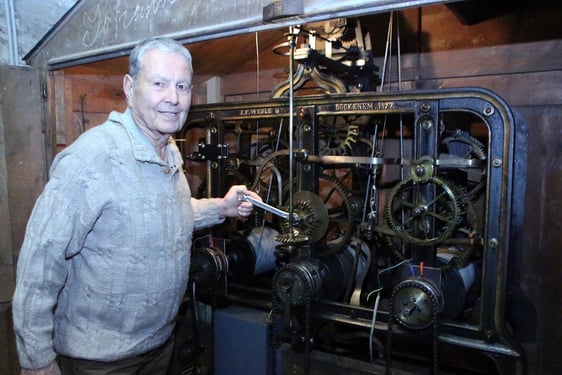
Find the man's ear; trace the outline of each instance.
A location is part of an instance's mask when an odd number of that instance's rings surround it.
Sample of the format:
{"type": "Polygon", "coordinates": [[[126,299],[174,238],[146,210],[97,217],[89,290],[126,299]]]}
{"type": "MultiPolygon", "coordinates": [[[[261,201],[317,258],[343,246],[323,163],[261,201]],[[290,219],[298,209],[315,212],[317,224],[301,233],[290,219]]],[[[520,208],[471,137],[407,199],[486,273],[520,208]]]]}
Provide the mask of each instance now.
{"type": "Polygon", "coordinates": [[[133,91],[134,80],[133,79],[129,74],[126,74],[123,79],[123,90],[128,101],[131,98],[133,91]]]}

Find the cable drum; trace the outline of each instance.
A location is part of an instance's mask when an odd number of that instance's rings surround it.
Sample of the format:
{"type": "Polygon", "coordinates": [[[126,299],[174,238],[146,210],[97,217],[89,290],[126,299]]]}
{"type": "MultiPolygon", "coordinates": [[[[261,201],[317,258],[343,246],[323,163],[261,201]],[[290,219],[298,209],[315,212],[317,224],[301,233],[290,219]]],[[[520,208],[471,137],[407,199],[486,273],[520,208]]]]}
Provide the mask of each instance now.
{"type": "Polygon", "coordinates": [[[409,329],[420,330],[430,327],[434,322],[434,317],[439,315],[443,309],[444,303],[444,299],[441,289],[428,279],[424,277],[412,277],[403,281],[396,286],[391,297],[393,309],[392,313],[394,317],[400,324],[409,329]]]}
{"type": "Polygon", "coordinates": [[[253,252],[255,261],[253,275],[260,275],[274,270],[276,266],[275,248],[281,243],[275,240],[279,233],[274,229],[270,227],[254,227],[246,239],[252,252],[253,252]]]}

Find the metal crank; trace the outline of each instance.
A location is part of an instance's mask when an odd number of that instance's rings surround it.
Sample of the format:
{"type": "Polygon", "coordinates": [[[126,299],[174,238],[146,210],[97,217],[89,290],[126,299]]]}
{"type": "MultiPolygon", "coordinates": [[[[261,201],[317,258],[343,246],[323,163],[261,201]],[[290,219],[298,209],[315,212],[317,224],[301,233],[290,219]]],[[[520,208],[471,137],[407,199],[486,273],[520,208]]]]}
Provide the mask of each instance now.
{"type": "MultiPolygon", "coordinates": [[[[253,205],[282,218],[282,219],[289,220],[290,217],[290,213],[268,204],[249,195],[244,194],[240,193],[239,196],[239,201],[246,201],[252,203],[253,205]]],[[[300,218],[297,213],[293,213],[293,224],[298,225],[300,218]]]]}

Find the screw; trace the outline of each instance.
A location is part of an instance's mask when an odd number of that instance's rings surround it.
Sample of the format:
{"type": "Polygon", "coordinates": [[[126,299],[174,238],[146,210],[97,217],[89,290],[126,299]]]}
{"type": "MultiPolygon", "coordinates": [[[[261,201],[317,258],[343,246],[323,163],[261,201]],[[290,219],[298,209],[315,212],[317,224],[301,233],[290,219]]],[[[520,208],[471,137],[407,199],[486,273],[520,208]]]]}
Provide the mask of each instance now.
{"type": "Polygon", "coordinates": [[[490,330],[486,330],[485,333],[485,341],[489,343],[492,342],[493,342],[495,334],[494,335],[494,331],[490,330]]]}
{"type": "Polygon", "coordinates": [[[493,107],[491,106],[486,106],[483,110],[484,115],[489,116],[490,116],[495,112],[493,107]]]}
{"type": "Polygon", "coordinates": [[[492,166],[497,168],[501,166],[502,164],[502,160],[498,158],[494,158],[492,161],[492,166]]]}
{"type": "Polygon", "coordinates": [[[428,112],[431,108],[431,105],[429,103],[425,102],[424,102],[420,104],[420,110],[424,112],[428,112]]]}
{"type": "Polygon", "coordinates": [[[424,214],[426,211],[427,210],[423,207],[417,207],[413,210],[413,214],[416,216],[419,216],[424,214]]]}
{"type": "Polygon", "coordinates": [[[421,125],[423,129],[427,130],[431,129],[433,125],[433,121],[430,119],[424,119],[423,121],[422,119],[421,125]]]}

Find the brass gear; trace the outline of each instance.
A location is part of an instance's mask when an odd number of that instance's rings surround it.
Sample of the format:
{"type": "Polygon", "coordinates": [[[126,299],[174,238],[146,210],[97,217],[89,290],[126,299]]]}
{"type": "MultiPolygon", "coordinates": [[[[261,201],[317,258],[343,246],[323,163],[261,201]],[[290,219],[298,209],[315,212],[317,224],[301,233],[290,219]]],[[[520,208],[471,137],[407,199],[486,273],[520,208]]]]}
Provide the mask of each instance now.
{"type": "Polygon", "coordinates": [[[292,236],[289,232],[289,223],[286,219],[282,225],[284,233],[275,238],[280,242],[288,244],[305,243],[316,243],[324,236],[328,227],[328,211],[322,199],[317,195],[313,193],[305,191],[295,192],[293,199],[293,213],[299,216],[298,223],[294,223],[292,236]]]}
{"type": "Polygon", "coordinates": [[[478,140],[474,137],[469,134],[465,133],[461,131],[457,130],[455,133],[445,138],[441,142],[441,144],[449,148],[449,144],[456,142],[464,143],[470,147],[470,150],[467,155],[463,156],[466,157],[473,156],[480,160],[486,160],[487,156],[484,145],[478,140]]]}
{"type": "Polygon", "coordinates": [[[427,156],[425,156],[415,161],[412,161],[412,165],[410,167],[410,175],[413,180],[418,183],[424,183],[428,181],[432,178],[435,170],[434,164],[434,160],[427,156]]]}
{"type": "Polygon", "coordinates": [[[325,155],[349,155],[353,146],[357,141],[359,137],[359,125],[348,124],[346,127],[346,134],[344,139],[342,140],[337,133],[338,133],[338,129],[334,123],[334,127],[330,129],[329,134],[327,131],[326,143],[320,147],[320,152],[325,155]]]}
{"type": "MultiPolygon", "coordinates": [[[[457,129],[454,133],[442,139],[441,144],[448,152],[452,144],[459,143],[465,144],[468,147],[464,155],[458,155],[458,156],[466,159],[473,158],[483,161],[488,158],[484,144],[474,137],[467,133],[457,129]]],[[[486,185],[486,180],[485,178],[486,172],[484,168],[480,173],[479,178],[474,180],[470,185],[471,187],[466,189],[466,191],[463,195],[463,198],[467,198],[472,201],[476,200],[484,189],[486,185]]],[[[473,176],[477,176],[474,173],[473,176]]]]}
{"type": "Polygon", "coordinates": [[[330,255],[340,253],[346,249],[355,231],[355,226],[357,223],[357,215],[361,214],[357,207],[357,201],[353,199],[352,194],[337,177],[326,174],[319,175],[320,188],[319,195],[327,208],[328,214],[328,228],[323,239],[327,245],[322,251],[322,255],[330,255]]]}
{"type": "Polygon", "coordinates": [[[276,241],[286,245],[303,245],[307,243],[310,243],[309,239],[306,235],[300,234],[298,230],[293,230],[293,234],[292,236],[288,233],[283,233],[276,236],[275,239],[276,241]]]}
{"type": "Polygon", "coordinates": [[[424,183],[419,183],[413,179],[404,180],[396,185],[389,194],[385,212],[388,224],[397,235],[408,243],[427,246],[435,244],[449,237],[461,220],[461,212],[454,189],[437,177],[431,177],[424,183]],[[427,191],[430,198],[425,197],[424,191],[427,191]]]}
{"type": "Polygon", "coordinates": [[[320,194],[303,191],[296,192],[293,197],[293,210],[300,218],[298,225],[293,225],[293,236],[290,235],[288,221],[284,220],[281,225],[283,233],[276,238],[280,242],[288,244],[305,243],[315,243],[322,241],[325,246],[318,247],[319,255],[325,256],[338,253],[347,248],[355,229],[358,202],[352,199],[352,195],[344,185],[335,177],[322,173],[319,177],[320,194]]]}
{"type": "MultiPolygon", "coordinates": [[[[457,202],[461,211],[460,213],[461,217],[453,232],[450,237],[476,238],[480,236],[479,231],[479,224],[475,208],[473,203],[465,197],[465,190],[456,184],[440,177],[453,191],[457,198],[457,202]]],[[[377,226],[376,231],[383,247],[392,253],[398,260],[402,261],[411,257],[409,253],[404,254],[401,250],[399,244],[394,241],[403,237],[398,237],[395,231],[388,226],[377,226]]],[[[461,269],[465,267],[469,264],[478,245],[466,245],[460,255],[454,258],[454,262],[438,266],[438,268],[445,269],[453,267],[457,269],[461,269]]]]}

